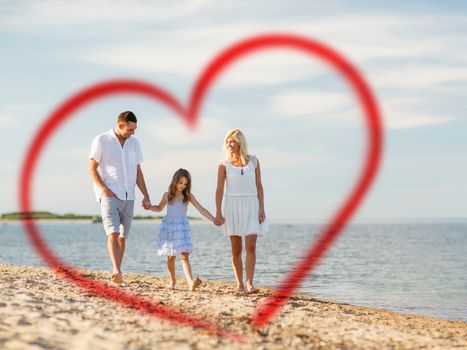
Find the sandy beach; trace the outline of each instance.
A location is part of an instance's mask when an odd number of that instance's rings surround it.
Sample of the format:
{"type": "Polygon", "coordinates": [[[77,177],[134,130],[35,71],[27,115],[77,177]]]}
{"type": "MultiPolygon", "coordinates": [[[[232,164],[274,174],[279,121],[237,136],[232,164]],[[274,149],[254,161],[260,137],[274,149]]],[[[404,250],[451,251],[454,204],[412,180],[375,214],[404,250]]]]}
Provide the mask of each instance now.
{"type": "MultiPolygon", "coordinates": [[[[181,277],[176,290],[166,289],[166,276],[153,276],[138,274],[125,274],[126,285],[125,290],[190,313],[196,313],[206,320],[245,336],[246,343],[240,343],[190,327],[182,327],[116,304],[82,290],[59,277],[47,268],[0,265],[0,349],[9,349],[285,349],[467,349],[467,323],[403,314],[368,308],[317,300],[309,296],[297,295],[291,298],[279,315],[268,325],[259,330],[253,330],[250,324],[251,313],[261,299],[271,294],[270,290],[262,287],[257,295],[235,295],[232,282],[205,280],[203,284],[196,292],[189,292],[184,281],[181,277]]],[[[109,272],[83,271],[90,278],[107,282],[109,272]]]]}

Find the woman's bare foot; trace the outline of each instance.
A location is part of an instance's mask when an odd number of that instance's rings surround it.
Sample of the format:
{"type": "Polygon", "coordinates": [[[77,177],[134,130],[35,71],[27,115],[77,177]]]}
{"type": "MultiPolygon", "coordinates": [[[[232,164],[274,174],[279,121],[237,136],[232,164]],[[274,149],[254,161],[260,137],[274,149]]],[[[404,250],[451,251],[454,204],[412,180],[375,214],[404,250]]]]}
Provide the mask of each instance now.
{"type": "Polygon", "coordinates": [[[175,289],[176,282],[174,281],[170,281],[166,284],[166,288],[173,289],[175,289]]]}
{"type": "Polygon", "coordinates": [[[202,284],[202,280],[198,277],[196,277],[194,281],[193,279],[193,283],[190,288],[190,291],[194,291],[195,290],[202,284]]]}

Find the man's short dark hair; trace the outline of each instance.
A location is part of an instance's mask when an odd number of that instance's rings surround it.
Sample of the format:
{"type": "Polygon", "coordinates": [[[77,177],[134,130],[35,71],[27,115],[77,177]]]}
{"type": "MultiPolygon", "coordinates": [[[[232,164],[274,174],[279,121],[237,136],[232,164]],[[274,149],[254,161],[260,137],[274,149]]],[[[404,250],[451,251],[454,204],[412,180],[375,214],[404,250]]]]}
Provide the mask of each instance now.
{"type": "Polygon", "coordinates": [[[137,119],[134,113],[130,111],[127,111],[120,113],[118,117],[118,123],[127,123],[132,122],[137,123],[137,119]]]}

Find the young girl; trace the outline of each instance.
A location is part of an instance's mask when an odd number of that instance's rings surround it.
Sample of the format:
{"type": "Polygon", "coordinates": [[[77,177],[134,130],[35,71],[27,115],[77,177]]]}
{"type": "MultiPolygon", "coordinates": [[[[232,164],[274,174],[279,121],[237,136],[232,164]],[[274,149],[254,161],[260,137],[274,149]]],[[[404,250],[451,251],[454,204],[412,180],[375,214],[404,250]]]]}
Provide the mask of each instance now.
{"type": "Polygon", "coordinates": [[[169,287],[174,289],[176,281],[175,276],[175,256],[179,254],[190,291],[194,291],[203,282],[198,277],[193,280],[191,268],[189,260],[189,255],[192,251],[192,242],[188,219],[186,215],[188,204],[192,203],[197,210],[206,218],[213,222],[214,218],[209,211],[202,207],[191,192],[191,175],[186,169],[179,169],[174,174],[168,190],[163,196],[159,204],[151,206],[149,210],[157,212],[162,211],[167,203],[167,212],[161,223],[159,238],[157,242],[158,250],[158,255],[164,255],[168,257],[167,263],[170,281],[169,287]]]}

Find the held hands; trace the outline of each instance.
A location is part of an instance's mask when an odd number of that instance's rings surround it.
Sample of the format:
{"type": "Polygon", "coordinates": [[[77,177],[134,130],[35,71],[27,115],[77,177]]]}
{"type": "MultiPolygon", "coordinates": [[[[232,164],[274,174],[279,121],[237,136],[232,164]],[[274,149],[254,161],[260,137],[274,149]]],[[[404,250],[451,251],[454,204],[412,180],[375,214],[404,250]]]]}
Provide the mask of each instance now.
{"type": "Polygon", "coordinates": [[[151,202],[149,198],[147,197],[145,197],[142,202],[142,207],[146,210],[150,210],[151,208],[151,202]]]}
{"type": "Polygon", "coordinates": [[[223,216],[221,215],[223,214],[217,214],[214,220],[214,224],[217,226],[220,226],[224,224],[225,222],[225,220],[223,216]]]}

